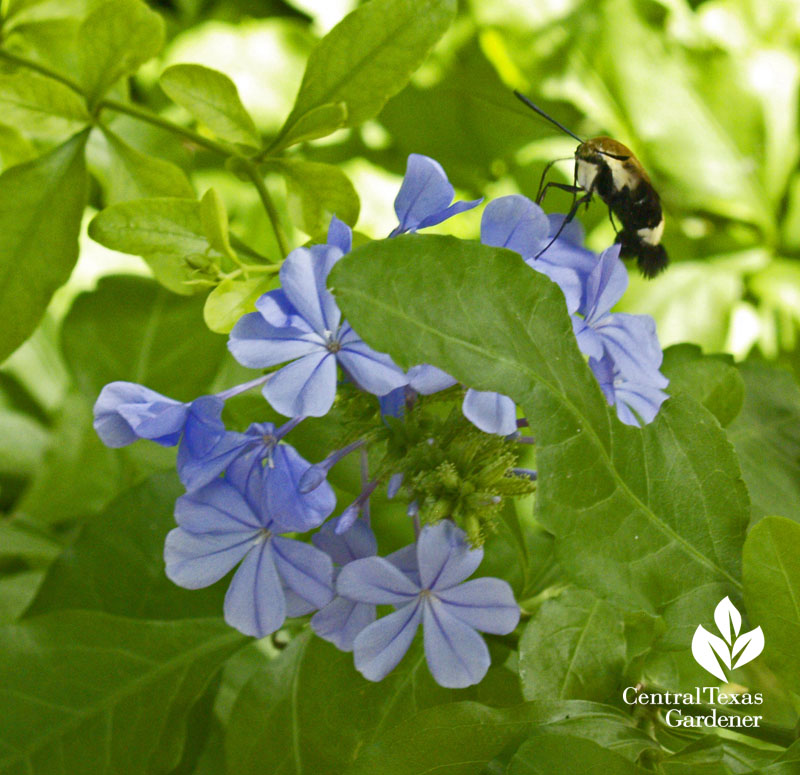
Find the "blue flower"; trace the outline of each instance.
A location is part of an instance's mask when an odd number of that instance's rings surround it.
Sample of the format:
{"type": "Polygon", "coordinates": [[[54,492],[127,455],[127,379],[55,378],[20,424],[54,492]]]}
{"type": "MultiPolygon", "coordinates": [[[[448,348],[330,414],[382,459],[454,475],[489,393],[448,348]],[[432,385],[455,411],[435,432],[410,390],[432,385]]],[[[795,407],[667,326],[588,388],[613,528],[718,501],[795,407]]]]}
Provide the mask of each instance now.
{"type": "Polygon", "coordinates": [[[468,389],[465,395],[462,407],[463,415],[483,432],[507,436],[515,432],[517,428],[516,406],[513,400],[507,396],[496,392],[468,389]]]}
{"type": "Polygon", "coordinates": [[[455,192],[440,164],[433,159],[419,154],[411,154],[408,158],[406,172],[394,205],[399,224],[391,233],[390,237],[432,226],[440,223],[454,215],[476,207],[483,199],[479,199],[468,202],[461,201],[451,204],[455,192]]]}
{"type": "Polygon", "coordinates": [[[668,384],[668,380],[657,372],[646,382],[638,382],[626,379],[615,367],[614,363],[607,355],[599,360],[590,357],[589,364],[609,404],[615,406],[617,415],[621,422],[637,427],[652,422],[664,401],[669,397],[661,388],[668,384]]]}
{"type": "Polygon", "coordinates": [[[515,628],[519,619],[519,610],[510,587],[505,581],[492,578],[479,578],[463,583],[477,568],[483,557],[482,549],[471,550],[462,531],[447,520],[422,529],[416,545],[417,573],[406,574],[384,558],[370,557],[351,562],[342,569],[337,581],[338,594],[355,602],[394,605],[397,610],[365,627],[354,640],[355,667],[369,680],[380,681],[396,666],[408,649],[421,622],[423,626],[425,654],[429,668],[438,684],[450,688],[461,688],[480,682],[491,664],[488,649],[476,630],[505,635],[515,628]]]}
{"type": "Polygon", "coordinates": [[[114,448],[122,447],[141,439],[151,440],[163,446],[174,446],[183,438],[183,444],[195,451],[206,450],[218,441],[224,432],[224,426],[220,418],[224,402],[221,398],[214,396],[203,396],[190,403],[183,403],[164,396],[144,386],[135,383],[116,381],[104,386],[94,406],[94,429],[105,445],[114,448]]]}
{"type": "Polygon", "coordinates": [[[226,622],[245,634],[261,637],[277,630],[287,617],[300,616],[327,605],[333,598],[333,569],[330,557],[315,547],[281,535],[297,531],[297,525],[277,518],[267,509],[261,489],[272,473],[267,468],[254,477],[249,469],[234,464],[223,479],[217,479],[199,490],[181,496],[176,503],[175,515],[178,526],[167,535],[164,552],[167,576],[178,585],[190,589],[206,587],[217,581],[238,565],[225,597],[224,610],[226,622]]]}
{"type": "Polygon", "coordinates": [[[331,293],[326,289],[326,280],[330,270],[343,254],[341,248],[333,245],[317,245],[310,248],[299,248],[291,252],[280,269],[281,289],[265,293],[256,303],[257,312],[243,315],[230,334],[229,349],[240,363],[251,368],[266,368],[291,361],[273,374],[263,389],[264,396],[277,411],[287,416],[324,416],[332,405],[336,394],[337,362],[359,387],[380,397],[407,383],[405,376],[388,355],[376,352],[367,346],[349,325],[341,319],[341,314],[331,293]]]}

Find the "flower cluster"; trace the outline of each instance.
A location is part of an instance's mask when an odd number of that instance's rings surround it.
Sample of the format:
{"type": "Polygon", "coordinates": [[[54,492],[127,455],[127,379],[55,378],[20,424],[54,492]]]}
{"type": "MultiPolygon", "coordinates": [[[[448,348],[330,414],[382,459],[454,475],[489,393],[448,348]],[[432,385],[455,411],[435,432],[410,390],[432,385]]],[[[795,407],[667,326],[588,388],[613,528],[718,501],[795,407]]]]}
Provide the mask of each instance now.
{"type": "MultiPolygon", "coordinates": [[[[325,244],[294,249],[280,267],[281,288],[264,294],[231,331],[228,348],[240,364],[269,373],[222,392],[183,404],[134,383],[117,382],[106,385],[95,404],[95,429],[107,446],[120,447],[142,438],[177,448],[177,470],[186,491],[175,503],[176,528],[167,535],[164,553],[167,576],[189,590],[209,586],[233,571],[224,604],[225,621],[247,635],[262,637],[278,630],[287,618],[313,614],[309,623],[317,635],[354,654],[356,668],[370,680],[381,680],[398,664],[422,624],[426,658],[434,678],[445,687],[465,687],[481,680],[489,666],[488,648],[477,632],[508,634],[516,627],[520,613],[508,583],[491,577],[469,580],[484,556],[480,544],[504,498],[533,491],[536,473],[516,466],[522,426],[513,400],[503,394],[456,388],[456,379],[431,365],[421,364],[404,373],[388,356],[369,347],[343,317],[326,284],[331,267],[352,248],[350,227],[333,217],[325,244]],[[353,439],[318,463],[309,463],[286,439],[304,419],[326,415],[344,388],[357,396],[374,396],[353,439]],[[370,497],[383,484],[390,499],[405,488],[416,541],[382,558],[370,522],[370,497]],[[258,386],[273,409],[288,418],[283,425],[255,421],[244,432],[227,428],[222,415],[228,400],[258,386]],[[327,475],[340,460],[358,451],[362,458],[362,492],[332,520],[338,502],[327,475]],[[450,390],[462,405],[448,415],[426,411],[428,396],[450,390]],[[377,606],[391,606],[396,610],[379,618],[377,606]]],[[[484,211],[480,235],[484,244],[508,247],[562,288],[580,347],[623,423],[650,422],[664,399],[660,350],[650,318],[610,313],[628,281],[615,247],[598,257],[583,248],[573,228],[543,251],[559,224],[526,198],[511,195],[491,202],[484,211]]],[[[454,190],[438,162],[413,154],[395,203],[398,224],[389,237],[435,225],[480,203],[453,202],[454,190]]]]}

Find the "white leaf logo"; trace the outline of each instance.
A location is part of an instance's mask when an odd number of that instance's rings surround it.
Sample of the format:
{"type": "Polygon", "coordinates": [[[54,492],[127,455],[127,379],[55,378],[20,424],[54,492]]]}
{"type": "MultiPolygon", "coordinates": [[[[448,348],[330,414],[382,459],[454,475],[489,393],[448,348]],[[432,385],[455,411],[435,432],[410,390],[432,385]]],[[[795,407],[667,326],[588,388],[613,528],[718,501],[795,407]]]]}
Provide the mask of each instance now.
{"type": "Polygon", "coordinates": [[[723,681],[727,681],[723,667],[729,670],[737,668],[755,659],[764,649],[764,636],[760,626],[740,635],[742,620],[740,613],[727,596],[717,604],[714,614],[714,621],[722,637],[710,633],[701,625],[697,627],[692,640],[692,652],[696,661],[711,674],[723,681]]]}

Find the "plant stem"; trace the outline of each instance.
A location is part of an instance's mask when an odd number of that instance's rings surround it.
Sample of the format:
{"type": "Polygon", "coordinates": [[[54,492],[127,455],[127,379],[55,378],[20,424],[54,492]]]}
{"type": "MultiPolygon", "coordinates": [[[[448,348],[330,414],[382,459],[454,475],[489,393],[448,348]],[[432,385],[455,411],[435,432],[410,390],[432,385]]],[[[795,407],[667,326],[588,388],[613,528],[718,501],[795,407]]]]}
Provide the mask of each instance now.
{"type": "Polygon", "coordinates": [[[50,68],[37,62],[25,58],[12,53],[4,49],[0,48],[0,58],[6,61],[37,72],[47,77],[60,82],[81,96],[86,96],[82,88],[78,83],[50,68]]]}
{"type": "Polygon", "coordinates": [[[271,222],[281,254],[285,257],[289,251],[288,242],[280,224],[279,216],[265,183],[259,172],[254,164],[248,163],[242,168],[255,186],[258,192],[265,210],[271,222]]]}
{"type": "Polygon", "coordinates": [[[152,112],[129,103],[125,103],[110,99],[103,99],[98,104],[98,109],[107,109],[126,114],[181,136],[195,144],[206,149],[227,157],[237,155],[233,149],[206,137],[194,131],[176,124],[152,112]]]}

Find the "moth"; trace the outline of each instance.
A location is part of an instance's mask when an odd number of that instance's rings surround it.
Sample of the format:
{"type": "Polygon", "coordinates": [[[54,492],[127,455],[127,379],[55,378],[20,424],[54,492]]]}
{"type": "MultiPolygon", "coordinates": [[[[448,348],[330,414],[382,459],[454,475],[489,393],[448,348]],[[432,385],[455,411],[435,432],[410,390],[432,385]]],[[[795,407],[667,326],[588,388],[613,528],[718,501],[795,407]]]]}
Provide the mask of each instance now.
{"type": "MultiPolygon", "coordinates": [[[[653,278],[666,268],[668,261],[667,252],[661,243],[664,227],[664,219],[659,197],[646,171],[630,149],[612,138],[601,136],[584,140],[550,116],[519,92],[513,92],[525,105],[580,143],[575,151],[574,181],[572,186],[551,181],[540,187],[536,200],[539,204],[550,186],[571,192],[575,195],[572,207],[556,235],[540,254],[559,236],[561,229],[574,218],[580,206],[589,203],[595,192],[607,206],[616,234],[616,240],[621,246],[620,255],[624,258],[636,257],[638,266],[644,277],[653,278]],[[617,228],[614,217],[618,218],[621,228],[617,228]]],[[[550,162],[543,173],[542,184],[547,173],[554,162],[550,162]]]]}

